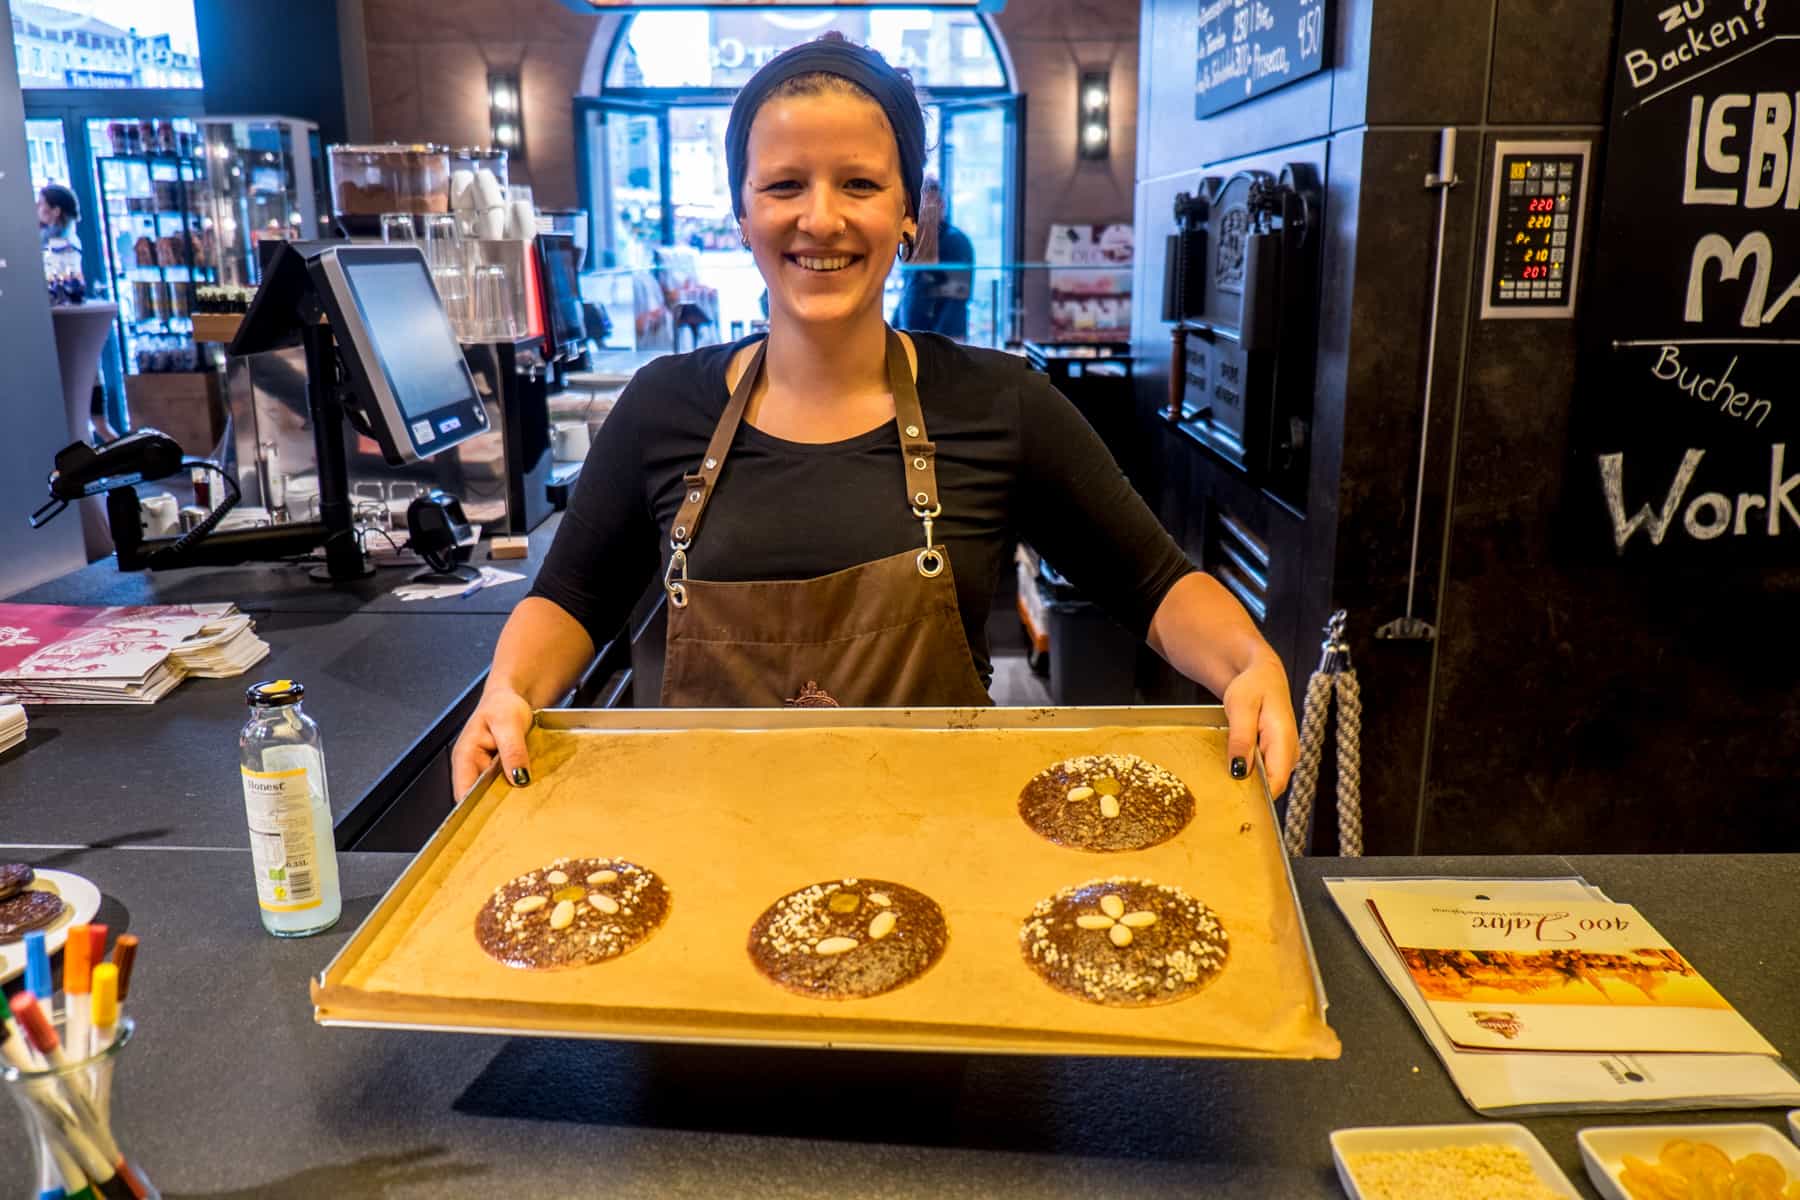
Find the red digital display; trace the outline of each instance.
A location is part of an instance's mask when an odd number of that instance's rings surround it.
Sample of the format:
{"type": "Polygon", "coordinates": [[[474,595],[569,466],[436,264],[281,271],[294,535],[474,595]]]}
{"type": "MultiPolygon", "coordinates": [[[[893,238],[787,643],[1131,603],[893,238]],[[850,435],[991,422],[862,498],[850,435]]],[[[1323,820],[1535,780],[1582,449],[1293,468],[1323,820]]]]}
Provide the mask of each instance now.
{"type": "Polygon", "coordinates": [[[1564,308],[1569,302],[1568,282],[1574,253],[1575,209],[1580,193],[1582,155],[1544,155],[1502,154],[1497,180],[1495,236],[1489,305],[1513,308],[1564,308]]]}

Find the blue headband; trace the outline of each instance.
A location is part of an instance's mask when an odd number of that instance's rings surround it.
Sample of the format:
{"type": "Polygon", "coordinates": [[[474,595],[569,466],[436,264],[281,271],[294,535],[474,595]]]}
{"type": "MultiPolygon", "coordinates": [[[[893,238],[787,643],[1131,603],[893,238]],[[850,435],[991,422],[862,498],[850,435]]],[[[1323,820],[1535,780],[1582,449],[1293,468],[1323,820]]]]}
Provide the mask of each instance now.
{"type": "Polygon", "coordinates": [[[823,73],[839,76],[859,86],[882,108],[897,140],[902,180],[907,195],[909,215],[918,217],[925,155],[925,135],[923,115],[911,85],[875,51],[843,41],[823,40],[803,43],[771,59],[741,89],[734,102],[727,127],[725,143],[733,209],[739,220],[744,216],[743,192],[749,134],[755,115],[769,95],[784,82],[803,75],[823,73]]]}

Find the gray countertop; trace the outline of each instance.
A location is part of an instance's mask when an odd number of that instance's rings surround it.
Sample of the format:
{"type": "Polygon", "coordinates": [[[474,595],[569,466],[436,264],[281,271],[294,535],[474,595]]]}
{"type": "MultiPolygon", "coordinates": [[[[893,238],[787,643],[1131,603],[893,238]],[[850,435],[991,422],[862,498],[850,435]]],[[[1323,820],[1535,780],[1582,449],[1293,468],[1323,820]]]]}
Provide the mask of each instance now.
{"type": "MultiPolygon", "coordinates": [[[[1783,932],[1800,916],[1799,857],[1305,860],[1296,871],[1344,1053],[1338,1062],[1305,1063],[994,1057],[670,1046],[319,1028],[312,1023],[305,981],[321,969],[406,863],[403,855],[343,854],[345,920],[325,936],[289,943],[264,935],[257,921],[245,851],[82,850],[57,853],[0,851],[92,877],[107,896],[100,918],[144,943],[129,1008],[141,1027],[119,1070],[116,1116],[121,1141],[170,1198],[451,1197],[550,1195],[857,1197],[1338,1197],[1326,1135],[1350,1125],[1477,1121],[1325,896],[1319,877],[1331,874],[1580,874],[1642,909],[1758,1027],[1790,1056],[1800,1051],[1800,944],[1783,932]]],[[[1671,1119],[1595,1115],[1526,1120],[1588,1197],[1574,1137],[1580,1127],[1671,1119]]],[[[0,1111],[0,1195],[24,1190],[20,1124],[0,1111]]],[[[1775,1109],[1681,1114],[1679,1121],[1782,1121],[1775,1109]]]]}
{"type": "Polygon", "coordinates": [[[271,655],[245,675],[230,679],[188,679],[154,706],[33,706],[26,743],[0,756],[0,839],[16,843],[244,847],[247,842],[236,738],[245,718],[244,689],[257,679],[294,677],[307,686],[305,709],[322,731],[333,812],[341,824],[380,788],[424,735],[438,727],[464,695],[484,677],[505,615],[473,612],[407,619],[387,613],[281,612],[259,614],[256,632],[271,644],[271,655]]]}

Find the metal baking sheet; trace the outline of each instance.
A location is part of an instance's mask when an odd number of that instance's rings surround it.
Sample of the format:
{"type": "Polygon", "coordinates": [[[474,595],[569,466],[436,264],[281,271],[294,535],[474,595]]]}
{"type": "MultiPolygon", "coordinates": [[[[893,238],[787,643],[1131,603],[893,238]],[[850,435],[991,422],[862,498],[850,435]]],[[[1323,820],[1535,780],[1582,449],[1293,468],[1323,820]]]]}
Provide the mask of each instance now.
{"type": "Polygon", "coordinates": [[[542,710],[531,734],[533,784],[515,791],[490,773],[452,814],[311,987],[320,1024],[641,1040],[971,1052],[1335,1058],[1339,1044],[1325,1022],[1326,999],[1260,767],[1244,782],[1228,779],[1221,708],[542,710]],[[1196,997],[1153,1009],[1117,1010],[1080,1003],[1049,988],[1022,964],[1016,932],[1033,903],[1061,887],[1124,874],[1179,886],[1216,909],[1233,940],[1227,969],[1196,997]],[[795,887],[844,875],[894,879],[927,892],[943,907],[952,932],[946,956],[920,979],[881,997],[835,1002],[790,995],[757,976],[744,949],[749,924],[766,905],[795,887]],[[474,942],[473,917],[495,885],[562,855],[624,856],[658,871],[674,894],[670,920],[648,943],[617,961],[549,973],[514,970],[489,959],[474,942]],[[1098,854],[1054,846],[1031,833],[1016,814],[1018,791],[1037,770],[1072,754],[1135,752],[1181,775],[1198,801],[1195,821],[1171,842],[1136,853],[1098,854]]]}

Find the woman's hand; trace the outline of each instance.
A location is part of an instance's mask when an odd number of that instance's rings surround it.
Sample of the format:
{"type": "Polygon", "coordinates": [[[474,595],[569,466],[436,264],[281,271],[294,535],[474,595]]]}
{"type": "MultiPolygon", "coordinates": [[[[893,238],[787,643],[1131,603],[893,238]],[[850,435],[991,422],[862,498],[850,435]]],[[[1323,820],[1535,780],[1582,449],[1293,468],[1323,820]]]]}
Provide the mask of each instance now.
{"type": "Polygon", "coordinates": [[[458,804],[498,756],[501,766],[501,775],[517,788],[529,784],[529,767],[526,739],[533,720],[533,709],[529,702],[515,690],[491,687],[484,694],[456,742],[452,751],[453,797],[458,804]]]}
{"type": "Polygon", "coordinates": [[[1278,657],[1271,652],[1255,656],[1250,665],[1230,680],[1221,697],[1229,723],[1228,754],[1232,776],[1239,779],[1247,776],[1252,750],[1261,748],[1270,794],[1277,797],[1285,790],[1298,757],[1298,736],[1286,672],[1278,657]]]}

